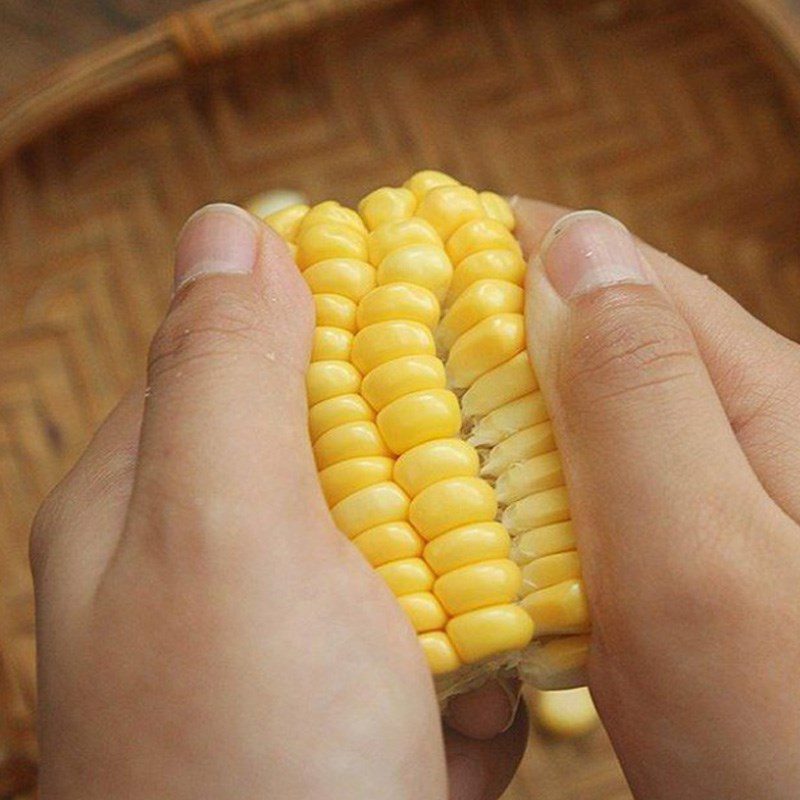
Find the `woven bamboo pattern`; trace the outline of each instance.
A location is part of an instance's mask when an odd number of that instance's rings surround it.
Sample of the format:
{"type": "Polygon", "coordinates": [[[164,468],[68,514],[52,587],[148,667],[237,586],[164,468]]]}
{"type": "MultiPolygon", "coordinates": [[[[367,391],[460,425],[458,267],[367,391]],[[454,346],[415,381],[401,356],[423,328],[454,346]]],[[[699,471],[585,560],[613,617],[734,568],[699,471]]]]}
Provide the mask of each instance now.
{"type": "MultiPolygon", "coordinates": [[[[31,90],[0,105],[0,728],[0,797],[10,796],[33,782],[33,622],[25,540],[39,501],[74,460],[114,401],[143,367],[146,346],[168,300],[171,246],[183,220],[195,207],[212,200],[244,201],[265,189],[289,187],[320,199],[353,201],[375,186],[392,184],[424,165],[442,169],[475,186],[535,196],[573,206],[596,206],[618,215],[640,235],[707,273],[773,327],[800,340],[800,96],[797,64],[787,50],[767,55],[764,46],[777,28],[764,28],[741,4],[699,0],[323,0],[217,0],[179,15],[34,84],[31,90]]],[[[575,798],[621,798],[629,796],[602,733],[579,745],[563,744],[533,754],[508,797],[575,798]]]]}

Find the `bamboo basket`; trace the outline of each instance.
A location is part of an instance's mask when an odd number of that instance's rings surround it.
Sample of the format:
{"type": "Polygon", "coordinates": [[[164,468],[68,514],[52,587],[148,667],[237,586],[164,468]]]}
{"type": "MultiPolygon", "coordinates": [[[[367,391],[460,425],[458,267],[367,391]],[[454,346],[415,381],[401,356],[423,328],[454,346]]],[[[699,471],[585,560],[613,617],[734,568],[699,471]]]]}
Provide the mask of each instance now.
{"type": "MultiPolygon", "coordinates": [[[[296,188],[316,200],[331,196],[351,202],[373,186],[396,182],[422,165],[444,169],[477,186],[540,197],[567,205],[600,207],[619,216],[644,237],[707,273],[773,327],[800,340],[800,37],[778,2],[726,0],[217,0],[166,18],[162,23],[38,78],[0,105],[0,763],[0,798],[30,789],[35,781],[32,595],[25,554],[28,529],[38,503],[76,457],[92,431],[143,363],[144,350],[168,298],[171,247],[183,218],[208,200],[243,201],[267,188],[296,188]]],[[[508,797],[555,797],[622,798],[628,793],[605,740],[599,733],[582,744],[534,748],[508,797]]]]}

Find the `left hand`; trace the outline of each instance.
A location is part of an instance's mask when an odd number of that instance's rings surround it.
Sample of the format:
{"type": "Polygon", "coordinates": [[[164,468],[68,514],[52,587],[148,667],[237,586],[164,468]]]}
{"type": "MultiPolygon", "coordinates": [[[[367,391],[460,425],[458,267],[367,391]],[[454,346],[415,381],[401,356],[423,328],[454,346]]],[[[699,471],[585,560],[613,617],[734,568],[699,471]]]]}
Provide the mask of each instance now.
{"type": "Polygon", "coordinates": [[[412,629],[390,592],[333,524],[319,487],[307,432],[305,381],[313,324],[311,297],[283,242],[258,220],[231,206],[211,206],[194,216],[183,230],[176,254],[176,295],[151,347],[147,382],[128,394],[102,426],[79,463],[47,500],[37,517],[32,544],[38,623],[42,800],[133,798],[309,798],[441,800],[451,800],[495,800],[507,785],[525,747],[526,714],[514,715],[516,696],[496,684],[456,700],[449,711],[449,729],[443,736],[432,681],[412,629]]]}

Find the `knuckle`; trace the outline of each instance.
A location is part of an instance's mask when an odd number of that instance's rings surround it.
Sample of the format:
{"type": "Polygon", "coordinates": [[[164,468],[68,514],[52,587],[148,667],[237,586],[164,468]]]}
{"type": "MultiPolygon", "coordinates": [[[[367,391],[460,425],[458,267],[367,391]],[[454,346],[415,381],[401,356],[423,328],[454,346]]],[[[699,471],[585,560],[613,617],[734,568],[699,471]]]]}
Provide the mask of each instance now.
{"type": "Polygon", "coordinates": [[[213,294],[189,286],[155,334],[149,351],[148,368],[150,380],[171,372],[187,368],[195,362],[213,361],[234,354],[262,355],[270,349],[264,344],[269,332],[260,309],[252,299],[226,292],[213,294]]]}
{"type": "Polygon", "coordinates": [[[636,394],[666,384],[676,383],[697,369],[697,352],[691,333],[662,298],[622,292],[611,297],[593,301],[590,312],[572,332],[567,355],[559,372],[559,387],[567,394],[576,386],[583,397],[588,394],[593,401],[624,395],[636,394]]]}

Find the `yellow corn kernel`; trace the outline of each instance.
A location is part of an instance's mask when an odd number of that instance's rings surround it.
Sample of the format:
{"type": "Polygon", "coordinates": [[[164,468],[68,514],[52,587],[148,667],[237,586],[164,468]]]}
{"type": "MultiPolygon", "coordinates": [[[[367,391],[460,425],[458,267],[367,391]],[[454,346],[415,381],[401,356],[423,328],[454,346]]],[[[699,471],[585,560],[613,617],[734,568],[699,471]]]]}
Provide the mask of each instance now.
{"type": "Polygon", "coordinates": [[[338,528],[351,539],[370,528],[387,523],[401,521],[407,518],[409,499],[401,489],[394,482],[383,482],[364,488],[350,495],[331,508],[331,515],[338,528]]]}
{"type": "Polygon", "coordinates": [[[498,444],[490,450],[486,459],[481,468],[481,476],[497,478],[510,467],[526,460],[555,450],[555,444],[551,422],[543,422],[517,432],[498,444]]]}
{"type": "Polygon", "coordinates": [[[536,493],[515,502],[508,506],[503,513],[502,521],[512,535],[554,523],[565,521],[570,517],[567,489],[563,486],[536,493]]]}
{"type": "Polygon", "coordinates": [[[551,639],[545,642],[538,642],[527,648],[523,654],[519,667],[520,676],[525,681],[541,689],[549,689],[581,686],[587,682],[585,670],[589,652],[590,637],[586,635],[572,635],[551,639]]]}
{"type": "Polygon", "coordinates": [[[526,594],[558,584],[571,579],[581,577],[580,559],[577,552],[573,550],[554,554],[535,559],[522,568],[523,586],[523,593],[526,594]]]}
{"type": "Polygon", "coordinates": [[[416,196],[408,188],[382,187],[369,194],[360,201],[357,209],[371,231],[387,223],[409,218],[414,214],[417,204],[416,196]]]}
{"type": "Polygon", "coordinates": [[[374,422],[352,422],[343,424],[329,430],[323,434],[314,442],[313,449],[318,471],[338,462],[353,458],[377,456],[386,456],[390,454],[374,422]]]}
{"type": "Polygon", "coordinates": [[[462,661],[466,663],[474,663],[488,657],[502,652],[523,649],[530,641],[534,631],[534,625],[530,617],[517,605],[505,604],[478,609],[453,618],[447,624],[446,631],[462,661]]]}
{"type": "Polygon", "coordinates": [[[393,594],[398,597],[414,593],[431,591],[434,580],[434,574],[421,558],[410,558],[391,562],[378,567],[375,570],[388,585],[393,594]]]}
{"type": "Polygon", "coordinates": [[[424,559],[438,576],[471,564],[498,559],[507,559],[510,552],[510,538],[504,527],[496,522],[484,522],[466,526],[447,532],[425,545],[424,559]]]}
{"type": "Polygon", "coordinates": [[[314,295],[314,299],[316,315],[316,325],[323,326],[337,327],[353,333],[356,331],[356,316],[357,306],[353,300],[340,295],[319,293],[314,295]]]}
{"type": "Polygon", "coordinates": [[[393,459],[385,457],[376,456],[350,459],[336,463],[320,471],[318,476],[327,502],[329,507],[333,506],[350,495],[363,488],[379,483],[390,481],[393,468],[393,459]]]}
{"type": "Polygon", "coordinates": [[[495,488],[500,505],[507,505],[535,493],[561,486],[565,484],[560,455],[557,451],[536,456],[521,463],[513,465],[499,476],[495,484],[495,488]]]}
{"type": "Polygon", "coordinates": [[[312,207],[303,218],[296,233],[297,237],[301,236],[304,231],[318,224],[325,223],[334,223],[348,225],[355,231],[366,236],[367,230],[360,216],[353,210],[345,207],[335,201],[324,201],[312,207]]]}
{"type": "Polygon", "coordinates": [[[398,597],[398,602],[408,616],[417,633],[439,630],[443,628],[447,620],[447,616],[437,598],[431,592],[418,592],[398,597]]]}
{"type": "Polygon", "coordinates": [[[292,260],[296,262],[296,259],[298,250],[297,245],[291,242],[285,242],[286,246],[290,253],[292,260]]]}
{"type": "Polygon", "coordinates": [[[433,675],[439,675],[454,671],[461,666],[461,662],[448,636],[441,631],[420,634],[418,640],[427,660],[430,669],[433,675]]]}
{"type": "Polygon", "coordinates": [[[395,221],[387,223],[372,231],[368,236],[367,243],[370,263],[377,267],[392,252],[411,245],[433,245],[442,246],[441,240],[433,227],[424,220],[417,217],[395,221]]]}
{"type": "Polygon", "coordinates": [[[311,227],[305,228],[298,237],[297,242],[298,248],[296,258],[297,265],[302,270],[320,261],[339,258],[353,259],[366,261],[368,256],[365,237],[348,225],[333,223],[320,223],[311,227]]]}
{"type": "Polygon", "coordinates": [[[361,383],[361,375],[349,361],[318,361],[310,365],[306,377],[308,406],[312,406],[330,398],[341,395],[357,393],[361,383]]]}
{"type": "Polygon", "coordinates": [[[468,440],[474,447],[493,447],[512,435],[529,426],[538,424],[548,419],[547,412],[541,392],[537,391],[519,398],[498,408],[479,420],[469,435],[468,440]]]}
{"type": "Polygon", "coordinates": [[[458,181],[442,172],[431,170],[424,170],[416,173],[404,183],[404,187],[412,191],[418,200],[422,200],[428,192],[440,186],[454,186],[458,185],[458,181]]]}
{"type": "Polygon", "coordinates": [[[333,360],[342,361],[348,361],[350,356],[353,334],[341,328],[328,326],[317,326],[314,331],[311,358],[312,362],[333,360]]]}
{"type": "Polygon", "coordinates": [[[576,578],[533,592],[522,599],[520,605],[533,618],[537,636],[542,636],[587,633],[590,627],[589,611],[582,580],[576,578]]]}
{"type": "Polygon", "coordinates": [[[476,523],[493,521],[497,512],[497,502],[493,489],[483,480],[473,477],[460,477],[439,481],[421,492],[412,500],[409,512],[409,519],[421,536],[429,541],[444,533],[455,528],[476,523]]]}
{"type": "Polygon", "coordinates": [[[442,349],[448,351],[459,337],[484,320],[496,314],[509,313],[521,314],[524,307],[524,293],[521,287],[506,281],[494,279],[483,279],[472,284],[453,304],[441,322],[436,333],[437,342],[442,349]]]}
{"type": "Polygon", "coordinates": [[[576,548],[576,540],[571,521],[566,521],[549,525],[525,532],[515,540],[513,545],[514,559],[517,563],[525,564],[536,559],[553,554],[565,552],[576,548]]]}
{"type": "Polygon", "coordinates": [[[352,346],[351,357],[353,364],[364,374],[389,361],[410,355],[435,355],[435,345],[431,331],[419,322],[400,320],[389,320],[374,324],[360,330],[356,335],[352,346]]]}
{"type": "Polygon", "coordinates": [[[394,480],[413,498],[430,485],[449,478],[478,476],[479,460],[476,450],[458,438],[445,438],[427,442],[410,449],[401,455],[396,461],[394,467],[394,480]]]}
{"type": "Polygon", "coordinates": [[[301,223],[309,210],[309,206],[302,204],[295,204],[279,210],[265,217],[264,222],[268,225],[285,240],[288,242],[294,242],[301,223]]]}
{"type": "Polygon", "coordinates": [[[386,285],[399,282],[413,283],[428,289],[440,300],[444,299],[453,271],[449,259],[440,244],[412,244],[392,251],[379,264],[376,275],[378,285],[386,285]]]}
{"type": "Polygon", "coordinates": [[[376,323],[392,320],[406,320],[418,322],[433,330],[438,324],[440,313],[439,302],[431,291],[421,286],[410,283],[393,283],[386,285],[380,285],[364,297],[359,304],[357,315],[358,328],[362,329],[376,323]]]}
{"type": "Polygon", "coordinates": [[[447,573],[438,578],[434,585],[434,593],[451,616],[459,615],[479,608],[507,603],[514,601],[521,587],[521,576],[519,567],[508,559],[491,560],[465,566],[447,573]]]}
{"type": "Polygon", "coordinates": [[[390,403],[407,394],[424,390],[445,389],[445,375],[444,364],[434,355],[421,355],[419,356],[406,356],[389,361],[370,371],[362,381],[361,393],[375,410],[379,411],[390,403]]]}
{"type": "Polygon", "coordinates": [[[338,258],[324,260],[312,265],[304,271],[303,276],[313,294],[333,294],[340,295],[357,302],[365,295],[375,287],[375,270],[363,260],[338,258]]]}
{"type": "MultiPolygon", "coordinates": [[[[322,489],[334,520],[389,585],[411,621],[435,675],[516,650],[510,666],[541,681],[578,681],[585,659],[584,634],[589,622],[561,464],[541,392],[525,346],[523,285],[526,267],[520,246],[512,234],[516,220],[507,200],[494,192],[478,192],[441,173],[425,170],[411,177],[402,188],[384,187],[363,198],[358,213],[331,201],[269,215],[289,246],[315,299],[316,321],[308,377],[309,431],[322,489]],[[568,636],[571,644],[558,651],[553,636],[568,636]],[[546,639],[527,648],[534,631],[546,639]]],[[[457,688],[449,682],[438,687],[445,694],[457,688]]]]}
{"type": "Polygon", "coordinates": [[[471,284],[479,280],[490,278],[505,280],[520,286],[523,285],[526,268],[526,264],[519,252],[507,249],[491,249],[481,251],[465,258],[462,262],[454,266],[453,278],[445,302],[445,307],[449,307],[471,284]]]}
{"type": "Polygon", "coordinates": [[[476,379],[462,396],[462,413],[465,420],[471,420],[478,416],[483,416],[508,403],[538,389],[538,384],[530,363],[527,352],[523,350],[512,358],[476,379]]]}
{"type": "Polygon", "coordinates": [[[316,442],[322,435],[336,427],[349,423],[358,422],[369,422],[374,420],[374,412],[364,398],[357,394],[348,394],[331,398],[316,404],[309,409],[309,430],[311,441],[316,442]]]}
{"type": "Polygon", "coordinates": [[[389,562],[419,556],[423,551],[424,542],[407,521],[387,523],[371,528],[356,536],[352,541],[372,566],[379,566],[389,562]]]}
{"type": "Polygon", "coordinates": [[[432,389],[408,394],[390,403],[378,413],[376,420],[379,429],[387,445],[392,452],[399,455],[418,445],[432,440],[453,437],[459,432],[461,425],[460,412],[457,397],[451,392],[444,389],[432,389]]]}
{"type": "Polygon", "coordinates": [[[466,223],[484,216],[485,210],[477,192],[469,187],[457,185],[442,185],[430,189],[421,200],[416,213],[431,224],[443,240],[447,239],[452,233],[466,223]]]}
{"type": "Polygon", "coordinates": [[[476,253],[488,250],[499,249],[507,249],[521,256],[521,250],[517,241],[507,228],[499,222],[489,218],[484,217],[464,224],[452,234],[446,244],[446,249],[454,266],[460,265],[463,260],[476,253]]]}
{"type": "Polygon", "coordinates": [[[600,720],[587,687],[579,687],[555,691],[540,691],[537,695],[534,710],[539,725],[552,735],[564,738],[575,738],[587,735],[599,726],[600,720]]]}
{"type": "Polygon", "coordinates": [[[523,314],[514,313],[500,313],[485,319],[460,336],[452,346],[447,360],[446,371],[449,385],[454,388],[468,388],[476,379],[525,350],[525,327],[523,314]]]}
{"type": "Polygon", "coordinates": [[[512,208],[505,198],[491,191],[483,191],[479,195],[484,211],[487,216],[499,222],[510,231],[513,231],[515,227],[515,217],[512,208]]]}

